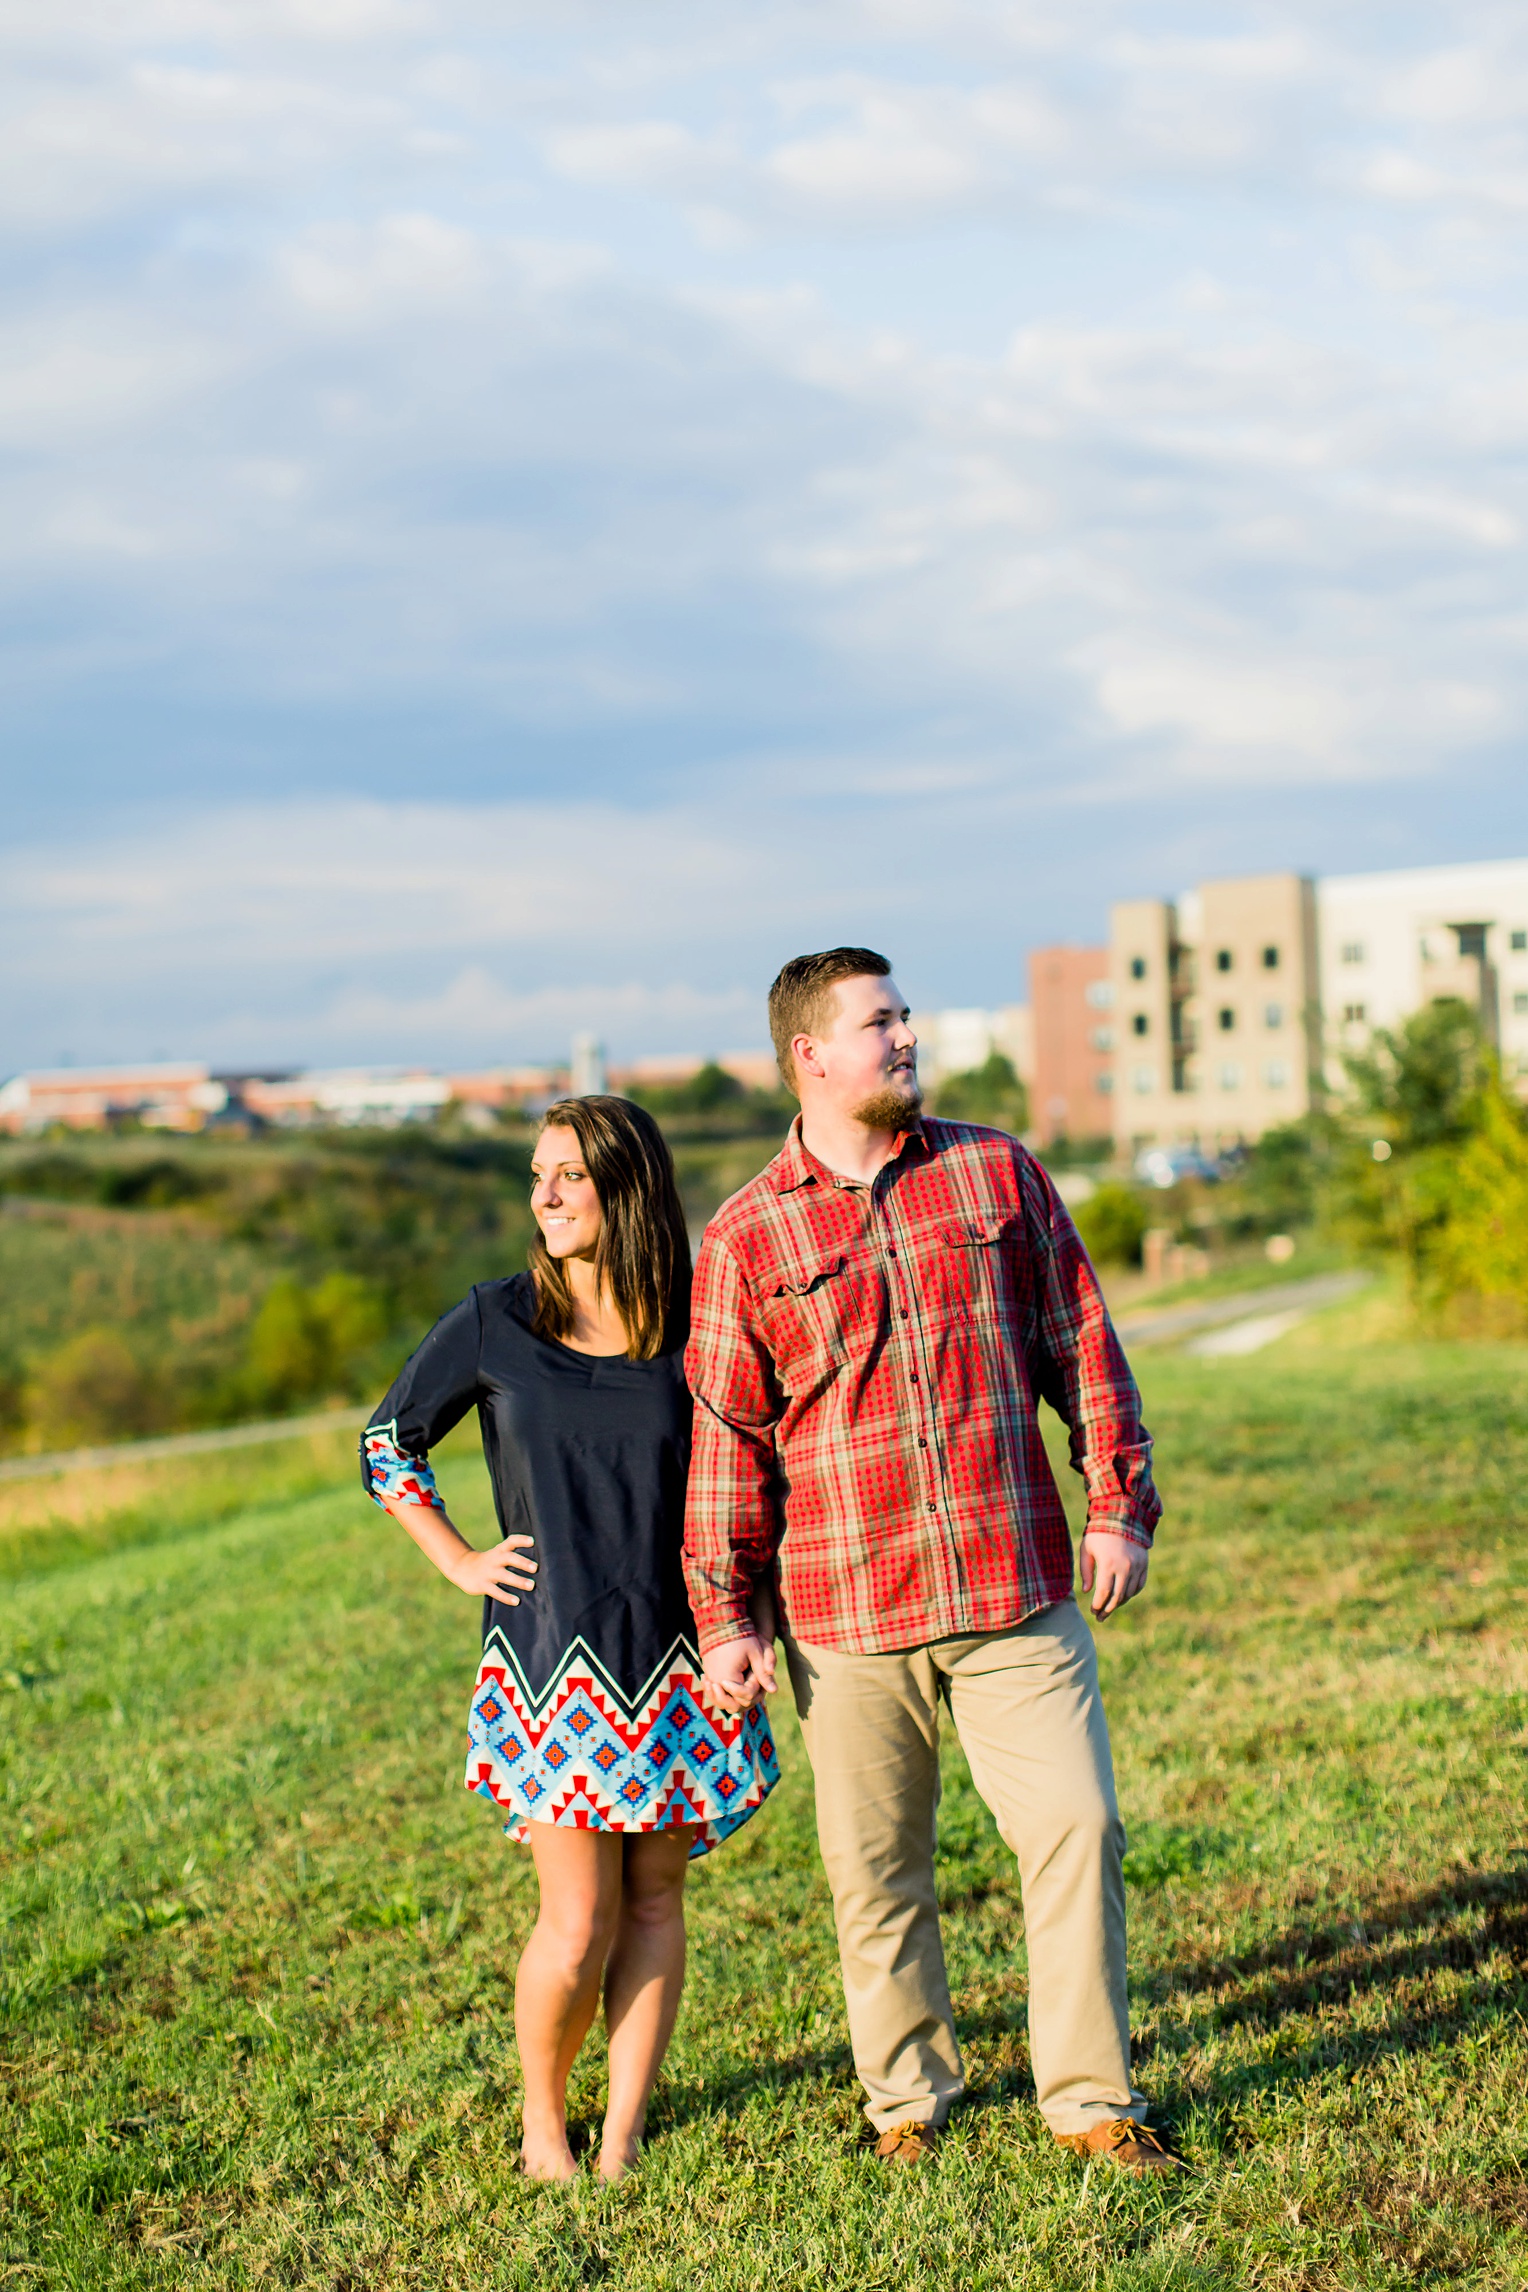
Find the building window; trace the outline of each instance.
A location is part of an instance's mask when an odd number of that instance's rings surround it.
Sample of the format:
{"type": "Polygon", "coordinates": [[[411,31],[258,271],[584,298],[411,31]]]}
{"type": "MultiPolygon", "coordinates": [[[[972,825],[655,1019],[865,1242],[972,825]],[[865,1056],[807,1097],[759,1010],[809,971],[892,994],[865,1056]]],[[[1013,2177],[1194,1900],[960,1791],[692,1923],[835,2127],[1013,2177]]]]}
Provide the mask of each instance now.
{"type": "Polygon", "coordinates": [[[1288,1085],[1289,1073],[1286,1063],[1281,1060],[1271,1060],[1266,1063],[1263,1071],[1265,1085],[1271,1089],[1282,1089],[1288,1085]]]}
{"type": "Polygon", "coordinates": [[[1360,1001],[1344,1004],[1343,1017],[1345,1023],[1351,1025],[1361,1025],[1365,1023],[1367,1014],[1366,1005],[1360,1001]]]}
{"type": "Polygon", "coordinates": [[[1265,945],[1262,951],[1262,964],[1265,970],[1275,970],[1279,968],[1281,958],[1279,948],[1275,945],[1265,945]]]}
{"type": "Polygon", "coordinates": [[[1216,970],[1222,973],[1229,973],[1233,967],[1233,950],[1223,948],[1216,952],[1216,970]]]}
{"type": "Polygon", "coordinates": [[[1236,1022],[1236,1014],[1233,1007],[1221,1007],[1217,1014],[1217,1023],[1221,1032],[1229,1032],[1234,1030],[1236,1022]]]}
{"type": "Polygon", "coordinates": [[[1351,941],[1341,944],[1341,960],[1344,965],[1361,965],[1365,960],[1365,947],[1361,941],[1351,941]]]}
{"type": "Polygon", "coordinates": [[[1131,1076],[1132,1087],[1137,1094],[1148,1095],[1154,1092],[1157,1086],[1157,1079],[1155,1067],[1148,1065],[1140,1065],[1133,1068],[1131,1076]]]}
{"type": "Polygon", "coordinates": [[[1515,1015],[1528,1015],[1528,993],[1516,992],[1513,999],[1513,1009],[1515,1015]]]}
{"type": "Polygon", "coordinates": [[[1276,1030],[1282,1027],[1284,1014],[1282,1005],[1274,1001],[1265,1006],[1264,1017],[1265,1027],[1270,1030],[1276,1030]]]}
{"type": "Polygon", "coordinates": [[[1114,1087],[1114,1077],[1112,1072],[1106,1070],[1098,1073],[1095,1078],[1095,1088],[1098,1093],[1105,1095],[1111,1095],[1114,1087]]]}
{"type": "Polygon", "coordinates": [[[1145,1037],[1149,1031],[1149,1020],[1147,1014],[1138,1012],[1132,1016],[1131,1025],[1133,1034],[1138,1037],[1145,1037]]]}
{"type": "Polygon", "coordinates": [[[1092,1049],[1101,1052],[1107,1052],[1113,1049],[1115,1040],[1113,1028],[1105,1026],[1091,1030],[1089,1039],[1092,1049]]]}
{"type": "Polygon", "coordinates": [[[1528,952],[1528,929],[1514,929],[1510,935],[1510,948],[1512,952],[1517,953],[1528,952]]]}
{"type": "Polygon", "coordinates": [[[1145,978],[1147,974],[1147,963],[1144,957],[1138,955],[1131,958],[1129,968],[1130,977],[1134,980],[1140,980],[1145,978]]]}
{"type": "Polygon", "coordinates": [[[1114,991],[1111,982],[1102,979],[1089,982],[1084,989],[1085,1002],[1094,1009],[1105,1010],[1111,1008],[1114,1000],[1114,991]]]}
{"type": "Polygon", "coordinates": [[[1223,1091],[1235,1091],[1241,1087],[1242,1075],[1241,1067],[1233,1062],[1227,1062],[1219,1068],[1219,1084],[1223,1091]]]}

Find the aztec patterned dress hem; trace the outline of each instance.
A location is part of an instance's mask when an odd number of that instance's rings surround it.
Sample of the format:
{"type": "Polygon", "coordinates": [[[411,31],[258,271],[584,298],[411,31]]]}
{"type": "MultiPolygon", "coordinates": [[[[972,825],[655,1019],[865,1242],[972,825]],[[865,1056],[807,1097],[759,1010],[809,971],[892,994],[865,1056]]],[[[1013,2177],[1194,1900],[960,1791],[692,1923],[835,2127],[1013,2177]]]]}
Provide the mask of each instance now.
{"type": "Polygon", "coordinates": [[[647,1695],[626,1699],[587,1650],[574,1649],[537,1713],[511,1649],[497,1637],[486,1647],[470,1709],[466,1786],[506,1812],[505,1835],[524,1845],[534,1823],[638,1835],[689,1824],[698,1827],[691,1860],[718,1846],[756,1810],[778,1779],[777,1759],[764,1712],[757,1704],[741,1715],[715,1711],[703,1699],[701,1662],[694,1648],[678,1642],[647,1695]]]}

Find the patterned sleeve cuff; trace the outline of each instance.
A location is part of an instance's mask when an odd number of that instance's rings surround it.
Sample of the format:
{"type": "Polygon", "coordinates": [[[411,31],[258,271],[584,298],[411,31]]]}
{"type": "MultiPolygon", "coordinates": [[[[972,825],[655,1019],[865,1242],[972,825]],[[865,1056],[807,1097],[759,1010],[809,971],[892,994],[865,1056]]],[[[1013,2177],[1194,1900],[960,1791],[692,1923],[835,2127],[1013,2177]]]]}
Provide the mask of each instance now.
{"type": "Polygon", "coordinates": [[[430,1463],[408,1455],[397,1445],[395,1425],[367,1428],[361,1439],[363,1481],[372,1500],[385,1510],[397,1502],[421,1505],[445,1513],[430,1463]]]}

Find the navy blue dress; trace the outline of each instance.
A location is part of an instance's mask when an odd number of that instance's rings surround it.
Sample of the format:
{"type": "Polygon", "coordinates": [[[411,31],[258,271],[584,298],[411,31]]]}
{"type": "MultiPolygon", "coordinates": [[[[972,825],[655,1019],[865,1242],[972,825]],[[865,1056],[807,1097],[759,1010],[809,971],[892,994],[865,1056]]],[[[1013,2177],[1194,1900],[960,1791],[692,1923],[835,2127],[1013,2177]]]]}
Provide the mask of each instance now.
{"type": "Polygon", "coordinates": [[[533,1536],[539,1574],[516,1606],[485,1600],[482,1658],[469,1712],[468,1786],[505,1810],[507,1834],[523,1842],[533,1821],[629,1833],[695,1824],[699,1855],[746,1821],[779,1779],[775,1750],[762,1707],[726,1714],[704,1701],[695,1626],[682,1577],[681,1552],[692,1411],[679,1344],[649,1361],[589,1356],[534,1333],[535,1285],[527,1273],[478,1285],[429,1332],[374,1413],[361,1440],[366,1487],[437,1504],[428,1452],[476,1405],[501,1533],[533,1536]]]}

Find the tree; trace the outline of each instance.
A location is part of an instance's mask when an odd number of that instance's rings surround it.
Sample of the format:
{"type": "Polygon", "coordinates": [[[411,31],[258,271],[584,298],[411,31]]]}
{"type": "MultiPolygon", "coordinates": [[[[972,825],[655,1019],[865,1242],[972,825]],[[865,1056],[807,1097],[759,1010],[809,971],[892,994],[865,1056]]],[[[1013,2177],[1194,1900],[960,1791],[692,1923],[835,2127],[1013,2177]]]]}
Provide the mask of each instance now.
{"type": "Polygon", "coordinates": [[[153,1429],[153,1382],[117,1330],[99,1327],[84,1330],[37,1364],[27,1396],[27,1413],[49,1448],[124,1438],[153,1429]]]}
{"type": "Polygon", "coordinates": [[[1477,1014],[1462,999],[1450,997],[1426,1005],[1406,1018],[1398,1030],[1376,1030],[1368,1049],[1345,1060],[1357,1112],[1379,1128],[1394,1152],[1410,1152],[1462,1140],[1477,1126],[1480,1096],[1488,1082],[1492,1060],[1477,1014]]]}
{"type": "Polygon", "coordinates": [[[1072,1212],[1074,1220],[1090,1258],[1097,1264],[1140,1265],[1143,1239],[1149,1222],[1146,1210],[1139,1196],[1128,1187],[1107,1183],[1100,1186],[1072,1212]]]}
{"type": "Polygon", "coordinates": [[[976,1123],[1018,1134],[1028,1127],[1028,1095],[1010,1060],[995,1049],[980,1067],[951,1075],[939,1083],[934,1094],[934,1111],[942,1118],[976,1123]]]}
{"type": "Polygon", "coordinates": [[[1335,1167],[1337,1220],[1363,1248],[1399,1251],[1417,1294],[1428,1284],[1431,1258],[1448,1216],[1450,1190],[1460,1147],[1480,1126],[1486,1092],[1493,1086],[1494,1064],[1477,1016],[1460,998],[1446,998],[1420,1008],[1394,1030],[1377,1030],[1369,1050],[1345,1061],[1354,1095],[1346,1116],[1346,1146],[1335,1167]]]}
{"type": "Polygon", "coordinates": [[[243,1384],[254,1406],[282,1410],[307,1400],[352,1390],[367,1355],[386,1334],[386,1317],[379,1292],[355,1274],[339,1271],[329,1274],[313,1291],[305,1291],[290,1277],[277,1281],[267,1293],[252,1327],[243,1384]]]}
{"type": "Polygon", "coordinates": [[[1522,1111],[1499,1087],[1487,1091],[1481,1104],[1479,1126],[1455,1158],[1446,1192],[1446,1208],[1434,1243],[1430,1271],[1435,1291],[1445,1300],[1474,1299],[1485,1304],[1484,1322],[1501,1333],[1521,1329],[1528,1320],[1528,1128],[1522,1111]]]}

